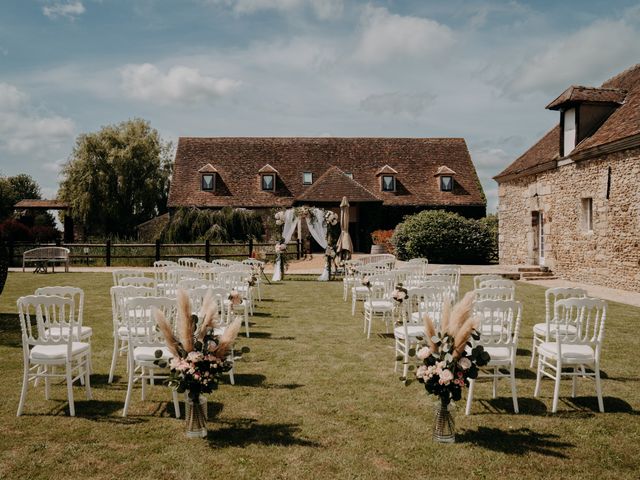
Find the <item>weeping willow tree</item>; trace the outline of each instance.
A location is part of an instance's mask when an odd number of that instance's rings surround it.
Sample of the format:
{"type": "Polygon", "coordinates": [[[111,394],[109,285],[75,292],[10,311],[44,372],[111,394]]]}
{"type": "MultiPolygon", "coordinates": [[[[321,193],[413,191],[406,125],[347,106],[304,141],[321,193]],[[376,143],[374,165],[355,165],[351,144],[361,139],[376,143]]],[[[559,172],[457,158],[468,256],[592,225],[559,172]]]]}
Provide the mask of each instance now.
{"type": "Polygon", "coordinates": [[[261,217],[254,211],[243,209],[234,209],[229,207],[218,210],[199,209],[195,208],[183,208],[176,211],[173,215],[163,234],[163,241],[169,243],[184,243],[208,240],[216,242],[225,242],[246,241],[250,238],[259,238],[263,236],[264,230],[261,217]]]}

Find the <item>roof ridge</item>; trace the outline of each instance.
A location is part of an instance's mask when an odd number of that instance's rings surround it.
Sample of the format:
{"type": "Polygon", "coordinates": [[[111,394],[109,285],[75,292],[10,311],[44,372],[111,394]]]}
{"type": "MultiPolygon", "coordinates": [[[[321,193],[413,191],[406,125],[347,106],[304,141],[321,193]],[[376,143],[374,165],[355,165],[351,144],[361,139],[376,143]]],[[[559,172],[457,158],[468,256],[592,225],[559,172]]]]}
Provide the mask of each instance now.
{"type": "Polygon", "coordinates": [[[602,83],[603,87],[606,84],[610,83],[626,75],[639,68],[640,68],[640,63],[638,63],[634,65],[629,67],[623,71],[615,75],[602,83]]]}

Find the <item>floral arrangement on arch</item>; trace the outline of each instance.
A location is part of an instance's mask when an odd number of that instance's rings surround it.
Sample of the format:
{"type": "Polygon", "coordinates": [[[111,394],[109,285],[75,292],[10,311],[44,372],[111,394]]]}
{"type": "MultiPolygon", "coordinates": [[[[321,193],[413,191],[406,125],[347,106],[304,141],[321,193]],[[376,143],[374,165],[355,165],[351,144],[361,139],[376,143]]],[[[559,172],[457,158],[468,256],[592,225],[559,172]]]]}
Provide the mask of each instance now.
{"type": "Polygon", "coordinates": [[[327,225],[334,226],[338,224],[339,218],[338,214],[332,211],[326,211],[325,214],[324,218],[327,225]]]}
{"type": "MultiPolygon", "coordinates": [[[[188,295],[183,289],[177,291],[178,313],[178,336],[174,335],[172,328],[161,311],[156,310],[155,317],[157,325],[165,340],[172,357],[169,362],[170,374],[165,384],[180,393],[186,392],[194,402],[198,402],[201,393],[210,393],[216,389],[222,373],[229,371],[233,365],[229,358],[233,344],[241,326],[241,317],[234,320],[219,337],[213,334],[218,317],[218,307],[210,294],[205,297],[201,311],[202,321],[198,326],[198,315],[192,315],[188,295]]],[[[162,360],[156,360],[154,363],[163,368],[168,365],[162,360]]],[[[163,355],[159,349],[155,354],[158,359],[163,355]]]]}
{"type": "Polygon", "coordinates": [[[275,222],[277,226],[281,226],[284,225],[285,221],[285,211],[277,211],[274,216],[275,218],[275,222]]]}
{"type": "Polygon", "coordinates": [[[426,334],[424,343],[419,347],[415,353],[420,362],[416,372],[416,377],[419,382],[423,383],[427,392],[438,397],[443,405],[447,405],[452,401],[456,401],[461,399],[463,387],[469,387],[469,379],[477,379],[479,367],[485,366],[490,360],[490,356],[484,349],[482,345],[475,344],[480,337],[480,333],[476,330],[479,321],[471,316],[474,298],[474,292],[468,292],[462,300],[452,308],[447,300],[441,314],[442,320],[437,331],[432,320],[427,314],[424,318],[426,334]]]}

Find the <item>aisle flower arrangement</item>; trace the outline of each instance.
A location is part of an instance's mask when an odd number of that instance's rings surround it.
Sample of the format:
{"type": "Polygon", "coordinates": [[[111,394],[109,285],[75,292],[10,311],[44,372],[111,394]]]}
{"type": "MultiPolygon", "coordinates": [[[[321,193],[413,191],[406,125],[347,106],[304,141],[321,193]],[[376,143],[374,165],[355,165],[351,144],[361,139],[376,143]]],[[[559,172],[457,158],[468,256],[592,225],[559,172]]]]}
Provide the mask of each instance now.
{"type": "Polygon", "coordinates": [[[485,366],[490,360],[490,356],[481,345],[475,344],[481,335],[477,330],[478,320],[471,315],[475,293],[469,291],[462,300],[452,308],[446,300],[438,330],[429,316],[425,315],[424,319],[426,335],[424,343],[420,345],[415,354],[419,360],[419,365],[416,371],[416,379],[424,385],[428,393],[436,396],[440,404],[436,417],[436,424],[434,430],[434,439],[447,442],[454,441],[453,420],[448,408],[451,401],[461,400],[463,387],[469,387],[469,379],[477,379],[479,367],[485,366]]]}
{"type": "MultiPolygon", "coordinates": [[[[206,435],[206,427],[203,423],[205,416],[201,402],[201,394],[210,393],[218,387],[219,380],[223,373],[229,371],[233,365],[229,356],[241,325],[241,319],[238,318],[225,328],[224,333],[218,337],[214,335],[214,327],[218,319],[218,307],[210,295],[205,298],[202,309],[203,321],[198,325],[198,315],[192,315],[188,295],[183,289],[177,291],[178,314],[177,337],[162,311],[156,310],[155,314],[156,322],[165,339],[166,345],[173,357],[169,360],[170,375],[166,382],[168,386],[180,393],[186,393],[189,400],[193,405],[187,419],[187,436],[196,431],[196,437],[206,435]]],[[[155,354],[158,359],[155,363],[162,368],[167,367],[167,363],[160,359],[163,351],[158,350],[155,354]]]]}
{"type": "Polygon", "coordinates": [[[397,303],[402,304],[404,300],[408,299],[408,289],[404,288],[402,283],[398,283],[391,296],[397,303]]]}
{"type": "Polygon", "coordinates": [[[283,277],[288,265],[287,250],[287,244],[282,240],[275,245],[276,264],[279,262],[281,272],[281,276],[283,277]]]}

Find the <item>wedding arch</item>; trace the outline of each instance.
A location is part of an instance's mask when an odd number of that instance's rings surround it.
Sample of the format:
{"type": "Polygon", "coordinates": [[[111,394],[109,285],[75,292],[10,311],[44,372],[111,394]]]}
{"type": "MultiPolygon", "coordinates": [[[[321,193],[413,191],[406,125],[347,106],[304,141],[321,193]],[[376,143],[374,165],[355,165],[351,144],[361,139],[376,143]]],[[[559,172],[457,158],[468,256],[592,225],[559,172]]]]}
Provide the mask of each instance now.
{"type": "MultiPolygon", "coordinates": [[[[323,249],[327,249],[328,245],[327,236],[328,224],[327,215],[335,215],[337,220],[337,214],[315,207],[302,206],[288,209],[276,213],[276,223],[282,226],[282,238],[285,244],[289,243],[293,236],[294,232],[298,231],[298,236],[300,236],[301,221],[305,220],[308,229],[311,235],[314,239],[323,249]]],[[[282,273],[281,258],[277,256],[272,281],[278,281],[282,279],[282,273]]],[[[329,267],[325,264],[324,270],[318,280],[321,281],[328,281],[330,274],[329,267]]]]}

